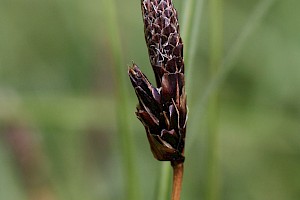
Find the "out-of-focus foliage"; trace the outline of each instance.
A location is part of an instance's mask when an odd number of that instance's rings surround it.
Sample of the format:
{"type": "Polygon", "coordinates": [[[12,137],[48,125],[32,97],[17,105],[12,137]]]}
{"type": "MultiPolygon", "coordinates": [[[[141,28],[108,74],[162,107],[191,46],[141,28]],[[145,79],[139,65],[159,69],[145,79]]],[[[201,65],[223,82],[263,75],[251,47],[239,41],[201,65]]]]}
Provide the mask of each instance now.
{"type": "MultiPolygon", "coordinates": [[[[124,199],[124,188],[121,151],[116,122],[115,95],[118,88],[114,81],[113,60],[107,27],[109,9],[104,6],[103,0],[96,1],[60,0],[0,0],[0,199],[27,200],[38,199],[54,200],[61,199],[99,199],[104,200],[124,199]]],[[[248,39],[246,45],[242,48],[233,70],[220,88],[220,103],[219,146],[221,199],[235,200],[246,199],[298,200],[300,196],[300,52],[299,0],[287,0],[274,3],[262,22],[248,39]]],[[[128,66],[134,59],[153,82],[143,35],[143,28],[139,2],[116,0],[119,27],[122,44],[124,63],[124,77],[128,66]]],[[[207,135],[204,115],[197,130],[187,129],[187,146],[189,142],[189,132],[197,132],[197,140],[192,147],[186,150],[186,161],[183,191],[183,199],[204,199],[205,190],[207,135]]],[[[128,79],[128,91],[130,95],[131,125],[133,130],[136,160],[135,166],[138,170],[142,199],[153,199],[158,178],[160,163],[153,159],[142,127],[134,115],[136,100],[128,79]]],[[[224,50],[225,54],[236,38],[258,0],[252,1],[229,0],[224,2],[224,50]]],[[[193,77],[192,93],[203,93],[208,84],[208,60],[209,56],[207,6],[205,2],[193,77]]],[[[182,14],[181,2],[174,0],[179,12],[179,19],[182,14]]],[[[191,99],[190,110],[198,103],[196,99],[191,99]]]]}

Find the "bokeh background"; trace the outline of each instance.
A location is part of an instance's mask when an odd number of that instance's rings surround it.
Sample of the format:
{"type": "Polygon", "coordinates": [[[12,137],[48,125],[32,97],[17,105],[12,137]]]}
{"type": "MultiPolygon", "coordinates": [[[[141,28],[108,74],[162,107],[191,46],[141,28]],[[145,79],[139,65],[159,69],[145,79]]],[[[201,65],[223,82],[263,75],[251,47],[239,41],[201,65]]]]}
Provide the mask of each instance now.
{"type": "MultiPolygon", "coordinates": [[[[128,190],[135,189],[135,199],[155,199],[160,178],[161,163],[153,159],[142,125],[135,117],[134,112],[137,101],[133,90],[127,77],[127,68],[134,60],[148,76],[150,80],[154,80],[149,63],[144,39],[139,0],[113,1],[97,0],[0,0],[0,200],[7,200],[93,200],[128,199],[128,190]]],[[[298,200],[300,196],[300,17],[300,0],[278,0],[272,3],[255,28],[239,49],[232,67],[218,88],[219,93],[218,142],[216,146],[218,156],[217,185],[218,199],[231,200],[247,199],[252,200],[298,200]]],[[[191,29],[197,26],[200,30],[196,40],[189,42],[197,44],[195,57],[193,61],[193,80],[189,80],[188,94],[189,98],[190,122],[187,134],[186,160],[182,199],[190,200],[207,199],[208,145],[207,112],[201,99],[209,85],[209,37],[209,1],[203,1],[201,13],[200,23],[191,23],[191,29]]],[[[224,57],[239,35],[256,6],[261,0],[228,0],[223,2],[223,51],[224,57]]],[[[184,1],[174,0],[180,17],[184,15],[184,1]]],[[[188,72],[190,61],[186,60],[188,72]]]]}

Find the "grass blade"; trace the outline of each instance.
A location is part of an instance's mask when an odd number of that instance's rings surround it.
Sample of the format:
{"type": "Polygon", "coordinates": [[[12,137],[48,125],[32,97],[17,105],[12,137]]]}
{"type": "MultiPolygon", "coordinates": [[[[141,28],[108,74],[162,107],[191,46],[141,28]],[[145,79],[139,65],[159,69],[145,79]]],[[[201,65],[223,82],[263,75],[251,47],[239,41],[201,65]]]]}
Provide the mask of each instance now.
{"type": "Polygon", "coordinates": [[[189,41],[189,37],[190,27],[192,23],[192,19],[193,7],[195,0],[185,0],[183,4],[183,14],[182,19],[180,24],[182,29],[181,34],[182,37],[184,42],[185,42],[185,46],[187,46],[187,42],[189,41]]]}
{"type": "Polygon", "coordinates": [[[193,74],[194,64],[196,53],[198,42],[199,35],[200,29],[200,24],[202,15],[203,5],[203,0],[198,0],[196,3],[193,19],[194,19],[193,26],[191,33],[191,38],[189,42],[187,41],[190,45],[188,50],[187,48],[187,53],[186,53],[189,60],[186,60],[187,64],[186,70],[187,72],[186,77],[186,83],[187,93],[189,97],[189,99],[193,99],[191,91],[191,87],[193,79],[193,74]]]}
{"type": "Polygon", "coordinates": [[[161,172],[159,177],[160,177],[158,186],[157,191],[157,196],[156,200],[164,200],[169,199],[170,184],[171,178],[170,180],[171,174],[171,167],[169,162],[162,162],[161,168],[161,172]]]}
{"type": "MultiPolygon", "coordinates": [[[[207,114],[208,118],[207,154],[206,170],[207,178],[207,186],[206,195],[208,200],[215,200],[219,199],[219,148],[219,133],[218,129],[219,121],[219,93],[216,89],[209,98],[208,110],[207,114]]],[[[220,63],[222,62],[223,52],[223,0],[210,0],[209,3],[209,31],[210,35],[209,39],[210,49],[210,78],[213,79],[217,74],[220,69],[220,63]]]]}
{"type": "Polygon", "coordinates": [[[128,94],[126,85],[127,85],[129,81],[127,77],[127,68],[123,61],[122,48],[120,35],[120,31],[118,30],[117,13],[117,9],[115,4],[115,0],[110,0],[108,1],[104,1],[105,6],[103,7],[107,8],[108,22],[107,21],[108,28],[107,28],[113,55],[114,61],[114,70],[117,89],[117,106],[118,128],[119,137],[121,141],[121,150],[123,161],[123,169],[125,181],[125,190],[128,194],[126,199],[135,200],[141,199],[139,197],[139,188],[137,171],[135,165],[134,147],[133,138],[129,126],[128,105],[128,94]]]}

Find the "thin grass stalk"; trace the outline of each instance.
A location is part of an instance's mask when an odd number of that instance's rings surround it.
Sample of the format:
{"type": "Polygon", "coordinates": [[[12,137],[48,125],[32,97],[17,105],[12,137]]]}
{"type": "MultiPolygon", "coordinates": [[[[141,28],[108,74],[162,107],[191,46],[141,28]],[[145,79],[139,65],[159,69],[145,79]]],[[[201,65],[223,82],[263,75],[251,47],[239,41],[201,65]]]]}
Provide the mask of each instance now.
{"type": "Polygon", "coordinates": [[[138,177],[135,163],[134,148],[133,138],[129,126],[130,123],[128,113],[130,113],[128,107],[129,98],[126,86],[127,85],[126,68],[123,68],[123,59],[121,39],[120,35],[119,26],[117,20],[117,9],[115,4],[115,0],[110,0],[108,1],[104,1],[104,7],[107,8],[108,20],[107,24],[108,26],[108,33],[114,62],[113,64],[115,76],[115,82],[117,93],[117,115],[118,129],[119,137],[121,141],[121,147],[120,151],[122,155],[123,161],[123,168],[125,183],[124,183],[126,195],[126,199],[131,200],[140,200],[138,177]]]}
{"type": "MultiPolygon", "coordinates": [[[[183,14],[186,15],[185,18],[190,20],[190,22],[185,22],[188,24],[193,24],[192,29],[191,27],[190,35],[188,30],[189,26],[183,26],[183,30],[184,34],[188,34],[185,38],[186,43],[190,44],[185,49],[185,58],[189,58],[184,61],[187,63],[186,76],[186,88],[187,94],[189,97],[189,102],[190,108],[194,107],[193,106],[194,93],[192,92],[193,88],[192,85],[194,78],[193,79],[194,68],[200,66],[195,66],[195,60],[197,53],[197,48],[199,44],[199,35],[200,31],[203,8],[204,0],[197,0],[194,9],[192,18],[190,18],[186,17],[190,14],[185,13],[189,11],[188,9],[185,9],[183,14]]],[[[188,2],[184,0],[184,6],[188,8],[192,7],[193,2],[189,2],[190,6],[187,6],[188,2]]],[[[193,116],[194,112],[198,113],[199,112],[193,109],[189,110],[189,116],[193,116]]],[[[196,136],[196,133],[197,129],[193,129],[193,125],[192,128],[189,128],[189,133],[194,133],[196,136]]],[[[187,144],[189,147],[189,145],[191,141],[189,139],[187,144]]],[[[190,137],[188,133],[187,137],[190,138],[190,137]]],[[[187,151],[189,151],[188,148],[187,151]]]]}
{"type": "MultiPolygon", "coordinates": [[[[185,44],[185,51],[184,58],[185,56],[185,61],[187,64],[188,67],[189,63],[188,65],[189,59],[189,52],[190,38],[191,26],[193,23],[193,19],[192,17],[194,12],[195,12],[194,8],[195,0],[186,0],[184,1],[183,2],[183,17],[181,22],[182,26],[181,25],[182,30],[181,31],[181,35],[183,39],[184,42],[185,40],[184,46],[185,44]]],[[[196,9],[196,13],[197,11],[196,9]]]]}
{"type": "Polygon", "coordinates": [[[157,190],[158,191],[155,200],[165,200],[169,198],[169,195],[170,187],[169,187],[171,179],[171,170],[170,163],[168,162],[163,162],[161,165],[161,172],[159,175],[160,178],[159,181],[158,185],[157,190]]]}
{"type": "MultiPolygon", "coordinates": [[[[258,26],[262,19],[267,13],[272,5],[277,1],[275,0],[264,0],[259,2],[252,12],[237,38],[233,44],[228,51],[223,60],[223,61],[218,68],[220,69],[209,83],[203,94],[198,93],[195,99],[196,104],[194,109],[198,111],[197,115],[194,115],[189,118],[191,118],[190,125],[189,129],[196,130],[203,115],[208,101],[210,97],[220,86],[225,80],[227,76],[234,67],[239,54],[242,50],[242,48],[245,44],[250,35],[254,32],[255,28],[258,26]]],[[[189,142],[186,149],[189,150],[192,146],[197,140],[197,132],[193,130],[190,134],[189,142]]]]}
{"type": "Polygon", "coordinates": [[[189,95],[189,99],[193,99],[192,92],[191,93],[192,88],[193,72],[196,53],[197,48],[198,44],[199,46],[198,41],[200,29],[200,24],[202,15],[203,7],[203,1],[205,0],[197,0],[194,10],[194,14],[192,18],[193,20],[192,25],[193,23],[193,27],[192,27],[190,40],[188,43],[190,44],[189,47],[186,52],[188,52],[187,55],[188,53],[187,57],[189,57],[188,64],[189,67],[185,70],[187,71],[186,76],[187,77],[186,82],[187,94],[189,95]]]}
{"type": "MultiPolygon", "coordinates": [[[[215,90],[209,99],[208,112],[208,124],[207,157],[207,200],[215,200],[219,199],[219,158],[218,151],[219,147],[218,140],[219,139],[218,132],[219,105],[219,97],[218,90],[215,90]]],[[[219,69],[220,63],[222,62],[223,50],[223,9],[222,0],[209,0],[209,17],[210,21],[209,25],[210,39],[210,68],[211,80],[215,77],[219,69]]]]}

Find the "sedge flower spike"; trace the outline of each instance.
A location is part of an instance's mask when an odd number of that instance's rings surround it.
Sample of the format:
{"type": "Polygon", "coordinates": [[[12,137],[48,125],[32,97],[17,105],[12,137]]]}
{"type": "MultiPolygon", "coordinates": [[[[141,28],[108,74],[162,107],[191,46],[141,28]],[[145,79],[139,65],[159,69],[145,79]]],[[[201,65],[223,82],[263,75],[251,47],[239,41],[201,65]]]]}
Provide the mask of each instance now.
{"type": "Polygon", "coordinates": [[[177,13],[173,5],[172,0],[142,0],[141,5],[143,17],[145,38],[148,50],[150,62],[155,75],[156,87],[152,85],[136,64],[129,68],[128,73],[139,102],[136,113],[137,117],[141,121],[145,128],[148,140],[150,144],[151,150],[155,158],[161,161],[170,161],[174,165],[184,162],[184,151],[187,117],[187,112],[185,88],[184,73],[183,48],[183,43],[179,31],[179,27],[177,13]]]}

